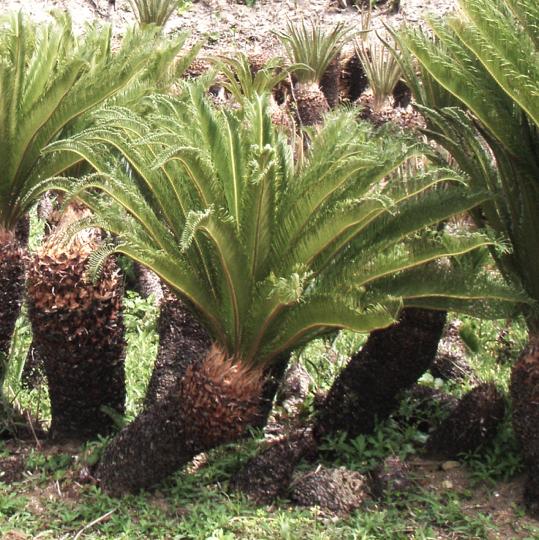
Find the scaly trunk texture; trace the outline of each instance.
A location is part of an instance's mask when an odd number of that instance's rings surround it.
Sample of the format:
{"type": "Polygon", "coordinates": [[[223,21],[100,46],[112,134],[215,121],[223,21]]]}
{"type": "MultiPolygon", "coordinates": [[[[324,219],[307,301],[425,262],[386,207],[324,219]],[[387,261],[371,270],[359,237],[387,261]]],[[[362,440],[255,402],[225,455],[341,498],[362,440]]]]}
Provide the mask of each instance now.
{"type": "Polygon", "coordinates": [[[316,453],[316,444],[310,431],[300,431],[289,435],[280,440],[271,443],[247,462],[231,479],[230,484],[232,488],[242,493],[258,504],[264,505],[271,504],[276,498],[285,496],[288,490],[295,469],[300,460],[306,455],[316,453]]]}
{"type": "Polygon", "coordinates": [[[7,372],[7,362],[13,333],[22,302],[24,289],[26,251],[18,237],[17,233],[0,229],[0,367],[0,437],[11,437],[14,431],[13,418],[13,411],[3,393],[3,385],[7,372]]]}
{"type": "Polygon", "coordinates": [[[297,107],[297,113],[301,125],[306,126],[318,125],[322,122],[324,114],[328,112],[329,106],[326,98],[317,83],[304,83],[306,84],[297,83],[294,93],[297,107]]]}
{"type": "Polygon", "coordinates": [[[23,299],[24,293],[25,271],[27,256],[27,246],[29,235],[29,219],[25,217],[19,221],[14,231],[0,230],[0,437],[10,437],[14,434],[21,437],[22,431],[18,424],[21,419],[11,407],[3,394],[3,385],[7,372],[7,362],[13,334],[23,299]]]}
{"type": "Polygon", "coordinates": [[[347,99],[352,103],[358,99],[366,89],[368,85],[368,80],[361,61],[355,52],[346,57],[341,61],[342,77],[343,97],[347,99]]]}
{"type": "Polygon", "coordinates": [[[505,414],[505,399],[493,383],[482,383],[463,396],[456,407],[446,419],[432,431],[425,447],[429,453],[445,458],[456,458],[459,454],[473,452],[489,444],[495,437],[505,414]]]}
{"type": "Polygon", "coordinates": [[[539,332],[531,332],[529,343],[514,366],[512,372],[510,387],[513,413],[513,429],[521,447],[528,474],[525,487],[524,498],[528,513],[539,519],[539,332]]]}
{"type": "Polygon", "coordinates": [[[0,382],[4,376],[4,361],[9,352],[12,336],[17,318],[19,314],[24,291],[25,249],[14,232],[0,230],[0,250],[1,254],[0,261],[0,382]]]}
{"type": "Polygon", "coordinates": [[[176,295],[164,286],[164,295],[157,327],[159,336],[159,347],[153,371],[149,382],[144,405],[146,410],[162,399],[174,388],[179,384],[189,364],[193,361],[201,358],[208,349],[210,344],[210,338],[207,332],[198,321],[196,317],[176,295]]]}
{"type": "Polygon", "coordinates": [[[337,378],[317,413],[315,423],[315,435],[318,440],[339,430],[347,432],[350,437],[373,432],[376,421],[386,419],[398,406],[398,395],[404,390],[412,386],[430,366],[435,356],[446,318],[446,313],[423,309],[407,308],[402,311],[399,322],[388,328],[372,332],[363,348],[352,357],[350,361],[337,378]]]}
{"type": "Polygon", "coordinates": [[[273,406],[274,400],[287,368],[290,360],[291,354],[285,352],[278,357],[269,368],[266,369],[263,375],[263,383],[259,411],[255,419],[251,425],[256,428],[264,428],[266,425],[273,406]]]}
{"type": "Polygon", "coordinates": [[[105,406],[120,413],[124,412],[125,392],[124,358],[125,348],[122,314],[123,278],[114,260],[110,258],[105,262],[101,277],[93,284],[86,275],[88,258],[99,242],[97,231],[92,231],[84,236],[80,234],[67,246],[60,247],[53,234],[43,245],[28,271],[27,291],[30,317],[35,345],[43,361],[48,382],[52,413],[50,436],[54,439],[87,440],[101,434],[110,433],[114,426],[112,418],[101,409],[105,406]]]}
{"type": "Polygon", "coordinates": [[[146,409],[112,441],[105,451],[97,471],[97,476],[103,489],[113,497],[153,487],[186,464],[199,453],[235,440],[241,436],[257,414],[261,389],[261,373],[249,371],[240,364],[234,364],[214,345],[201,360],[192,358],[195,347],[186,347],[185,352],[187,368],[181,380],[167,395],[146,409]]]}
{"type": "Polygon", "coordinates": [[[159,278],[156,274],[136,261],[133,265],[135,281],[135,289],[142,298],[147,298],[152,294],[157,302],[161,302],[163,298],[163,287],[159,278]]]}
{"type": "Polygon", "coordinates": [[[334,108],[339,104],[340,92],[340,76],[341,72],[340,63],[340,54],[337,54],[333,60],[329,64],[320,81],[320,87],[325,97],[330,108],[334,108]]]}

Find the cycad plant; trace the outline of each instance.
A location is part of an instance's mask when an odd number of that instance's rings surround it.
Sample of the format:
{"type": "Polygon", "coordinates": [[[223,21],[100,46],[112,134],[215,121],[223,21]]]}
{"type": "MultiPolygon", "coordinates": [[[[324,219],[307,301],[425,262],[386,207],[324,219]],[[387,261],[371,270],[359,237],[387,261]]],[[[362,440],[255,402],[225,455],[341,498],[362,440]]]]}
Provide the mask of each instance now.
{"type": "Polygon", "coordinates": [[[250,59],[244,53],[239,53],[232,57],[219,57],[212,59],[223,78],[222,86],[232,95],[237,104],[248,103],[258,95],[267,94],[274,124],[290,129],[292,123],[285,104],[279,106],[273,96],[273,91],[277,85],[287,78],[297,67],[293,65],[285,66],[281,58],[275,57],[267,59],[263,65],[253,70],[250,59]]]}
{"type": "Polygon", "coordinates": [[[539,318],[537,308],[539,297],[539,281],[537,267],[539,256],[539,55],[539,5],[533,0],[460,0],[461,15],[450,18],[445,22],[430,20],[435,39],[431,39],[421,32],[408,30],[400,36],[401,41],[416,58],[424,74],[423,82],[416,80],[411,57],[404,61],[405,70],[428,123],[428,134],[447,149],[470,180],[472,186],[489,191],[493,197],[473,214],[479,226],[490,228],[510,241],[511,251],[495,255],[499,268],[508,280],[522,285],[526,292],[535,302],[524,311],[529,330],[530,345],[513,369],[512,388],[515,431],[521,442],[530,471],[525,496],[530,509],[539,514],[539,396],[537,382],[539,378],[539,318]]]}
{"type": "MultiPolygon", "coordinates": [[[[416,235],[434,223],[479,204],[485,195],[472,191],[450,170],[431,169],[414,178],[396,178],[395,171],[407,160],[426,151],[422,145],[407,140],[390,138],[356,122],[351,112],[332,115],[314,138],[306,158],[295,164],[292,146],[272,124],[266,97],[256,96],[237,113],[213,110],[199,88],[189,86],[185,100],[178,102],[156,97],[158,111],[149,125],[121,109],[100,113],[94,129],[49,146],[49,152],[61,155],[74,152],[86,156],[97,170],[71,194],[78,197],[96,213],[72,230],[99,225],[114,234],[115,240],[93,257],[94,269],[112,252],[122,253],[148,266],[195,311],[214,341],[208,353],[193,359],[193,349],[183,351],[190,359],[189,367],[177,388],[131,423],[107,448],[99,472],[103,487],[114,494],[152,486],[195,454],[238,436],[255,417],[260,404],[262,373],[297,346],[343,327],[364,333],[393,323],[402,305],[437,306],[475,310],[475,297],[495,294],[502,304],[514,302],[513,294],[501,285],[486,290],[481,279],[442,281],[458,272],[449,262],[452,258],[491,243],[483,233],[452,237],[442,233],[422,240],[416,235]],[[448,257],[446,264],[430,268],[432,261],[448,257]]],[[[56,187],[61,190],[69,182],[57,181],[56,187]]]]}
{"type": "MultiPolygon", "coordinates": [[[[329,107],[328,101],[320,86],[322,78],[332,63],[338,67],[338,56],[344,42],[350,35],[350,29],[340,22],[331,28],[325,29],[313,21],[308,24],[303,21],[300,25],[288,22],[285,32],[275,33],[283,45],[290,62],[301,66],[293,72],[297,83],[294,90],[298,116],[303,125],[312,125],[321,123],[323,114],[328,111],[329,107]]],[[[331,95],[338,95],[338,76],[327,77],[326,90],[331,95]]]]}
{"type": "MultiPolygon", "coordinates": [[[[111,27],[90,28],[83,37],[77,38],[72,31],[70,18],[64,14],[56,14],[52,23],[36,25],[19,13],[3,17],[0,21],[0,90],[2,97],[0,104],[0,161],[2,165],[2,175],[0,179],[0,250],[3,254],[0,269],[0,296],[5,299],[0,308],[0,356],[7,353],[22,294],[25,246],[16,237],[17,226],[47,188],[43,182],[47,177],[62,174],[83,160],[74,154],[64,157],[42,154],[43,149],[60,136],[75,132],[86,124],[85,115],[102,102],[130,89],[129,98],[149,84],[144,78],[149,65],[155,66],[158,47],[154,31],[129,35],[116,53],[111,52],[111,27]]],[[[54,297],[54,286],[48,294],[54,297]]],[[[3,359],[0,368],[5,369],[3,359]]]]}
{"type": "Polygon", "coordinates": [[[360,59],[364,69],[374,98],[373,107],[375,113],[381,110],[384,105],[392,94],[396,86],[402,75],[401,68],[397,59],[386,44],[385,39],[376,33],[365,39],[356,39],[355,44],[356,54],[360,59]]]}
{"type": "Polygon", "coordinates": [[[179,0],[129,0],[130,5],[140,26],[151,24],[161,27],[165,25],[172,15],[179,7],[179,0]]]}

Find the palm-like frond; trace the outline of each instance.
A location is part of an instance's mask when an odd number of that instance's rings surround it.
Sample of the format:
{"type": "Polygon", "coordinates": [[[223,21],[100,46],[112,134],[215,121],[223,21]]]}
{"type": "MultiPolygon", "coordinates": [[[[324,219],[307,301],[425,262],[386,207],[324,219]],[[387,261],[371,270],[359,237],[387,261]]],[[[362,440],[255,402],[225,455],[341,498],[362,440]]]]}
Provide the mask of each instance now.
{"type": "Polygon", "coordinates": [[[385,39],[376,33],[365,39],[356,39],[355,44],[355,51],[361,62],[373,93],[375,110],[380,109],[384,103],[391,95],[402,75],[402,73],[395,49],[391,50],[385,39]]]}
{"type": "Polygon", "coordinates": [[[74,36],[68,14],[57,14],[54,22],[43,25],[34,24],[20,13],[1,18],[0,47],[0,159],[3,174],[0,178],[0,227],[12,229],[40,193],[34,188],[45,178],[61,174],[82,159],[74,155],[66,156],[60,160],[53,156],[42,157],[41,150],[59,136],[68,134],[84,126],[76,123],[88,112],[101,103],[116,96],[116,103],[133,102],[156,84],[150,81],[149,73],[161,75],[182,43],[158,41],[155,30],[129,32],[117,52],[112,52],[110,25],[101,29],[90,28],[81,39],[74,36]]]}
{"type": "Polygon", "coordinates": [[[277,57],[272,58],[260,69],[255,73],[253,73],[248,57],[243,53],[238,53],[233,57],[226,57],[222,56],[211,59],[224,77],[223,87],[227,89],[234,97],[237,102],[241,103],[244,98],[251,99],[256,95],[270,93],[276,85],[285,79],[295,67],[285,66],[283,60],[277,57]]]}
{"type": "Polygon", "coordinates": [[[305,83],[310,82],[319,82],[331,62],[340,51],[344,42],[351,34],[351,30],[343,23],[339,23],[328,29],[324,29],[312,20],[309,24],[302,20],[301,24],[294,24],[288,21],[285,32],[275,32],[284,47],[290,62],[298,65],[295,74],[299,82],[305,83]]]}
{"type": "MultiPolygon", "coordinates": [[[[93,128],[66,141],[55,142],[47,151],[59,155],[73,153],[85,156],[98,173],[80,181],[72,195],[83,199],[95,212],[97,223],[116,235],[116,250],[144,263],[197,308],[214,336],[231,356],[251,364],[268,363],[281,352],[334,329],[345,328],[366,332],[393,323],[405,295],[374,295],[375,283],[425,267],[441,257],[448,260],[493,243],[485,234],[452,239],[442,234],[423,244],[414,237],[430,225],[482,202],[486,195],[470,191],[461,178],[446,170],[430,170],[415,178],[403,178],[396,174],[402,164],[425,149],[421,145],[405,139],[391,139],[356,121],[351,111],[331,115],[315,137],[305,161],[294,163],[292,146],[272,125],[266,97],[256,95],[236,113],[214,110],[203,96],[202,88],[190,87],[184,100],[156,99],[156,112],[148,126],[126,110],[111,109],[100,112],[93,128]]],[[[417,275],[407,282],[407,297],[411,297],[417,275]]],[[[466,287],[459,289],[458,301],[468,298],[466,287]]],[[[442,297],[445,308],[454,296],[442,297]]]]}
{"type": "Polygon", "coordinates": [[[178,0],[129,0],[129,3],[139,24],[142,26],[149,24],[154,24],[158,26],[164,26],[169,19],[178,7],[179,3],[178,0]]]}
{"type": "MultiPolygon", "coordinates": [[[[436,36],[434,40],[417,31],[407,30],[399,36],[400,41],[417,59],[421,66],[423,82],[419,83],[413,72],[412,58],[408,57],[405,70],[428,123],[427,134],[448,150],[475,188],[487,190],[492,196],[474,216],[480,225],[489,227],[510,241],[512,250],[508,253],[493,253],[501,270],[508,279],[522,284],[529,296],[539,302],[539,278],[534,261],[539,260],[539,162],[537,151],[539,143],[539,8],[534,0],[460,0],[463,17],[451,17],[446,24],[432,19],[431,24],[436,36]],[[427,88],[437,88],[436,92],[428,92],[427,88]]],[[[528,312],[530,322],[537,316],[528,312]]]]}

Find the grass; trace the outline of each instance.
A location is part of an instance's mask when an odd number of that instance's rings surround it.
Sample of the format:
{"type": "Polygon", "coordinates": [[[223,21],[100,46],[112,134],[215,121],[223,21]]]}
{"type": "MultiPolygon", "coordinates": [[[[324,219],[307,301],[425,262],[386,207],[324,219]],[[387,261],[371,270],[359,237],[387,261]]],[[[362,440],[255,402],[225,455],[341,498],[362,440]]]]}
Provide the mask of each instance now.
{"type": "MultiPolygon", "coordinates": [[[[480,490],[491,491],[502,482],[513,478],[523,469],[508,415],[494,443],[483,452],[461,456],[470,487],[449,489],[417,488],[384,501],[373,501],[344,520],[324,515],[318,508],[298,508],[285,499],[272,506],[258,508],[240,495],[228,490],[230,476],[258,450],[260,435],[210,452],[205,464],[193,471],[185,470],[177,473],[155,491],[118,500],[109,498],[91,483],[84,483],[81,473],[85,466],[96,464],[106,440],[94,441],[79,449],[60,447],[37,449],[31,442],[20,445],[0,441],[0,460],[21,453],[24,459],[24,474],[20,480],[11,484],[0,483],[0,538],[170,539],[217,540],[247,539],[298,540],[362,539],[515,538],[539,538],[539,528],[520,517],[517,509],[513,528],[515,536],[507,535],[488,514],[487,510],[469,511],[470,499],[480,490]]],[[[373,435],[347,440],[343,437],[332,437],[322,445],[321,463],[327,466],[345,466],[363,473],[370,471],[387,456],[398,455],[403,459],[420,458],[420,447],[426,437],[413,422],[398,422],[395,417],[381,424],[373,435]]],[[[463,317],[464,335],[471,346],[469,360],[480,380],[494,381],[507,393],[511,365],[525,343],[525,326],[519,321],[486,322],[463,317]],[[509,330],[502,340],[499,335],[506,326],[509,330]]],[[[131,420],[140,409],[157,349],[156,325],[158,310],[152,298],[144,300],[131,291],[125,298],[125,322],[128,346],[126,365],[128,389],[126,418],[131,420]]],[[[342,331],[331,340],[314,342],[294,356],[311,375],[310,395],[303,406],[305,416],[312,412],[314,393],[328,389],[349,355],[360,348],[365,337],[342,331]]],[[[18,322],[6,385],[7,395],[46,423],[50,415],[45,384],[29,392],[21,386],[19,375],[32,336],[24,311],[18,322]]],[[[426,375],[421,382],[459,396],[469,389],[469,384],[447,383],[426,375]]],[[[422,412],[408,399],[404,399],[397,416],[421,419],[422,412]]],[[[302,462],[300,470],[313,466],[302,462]]]]}

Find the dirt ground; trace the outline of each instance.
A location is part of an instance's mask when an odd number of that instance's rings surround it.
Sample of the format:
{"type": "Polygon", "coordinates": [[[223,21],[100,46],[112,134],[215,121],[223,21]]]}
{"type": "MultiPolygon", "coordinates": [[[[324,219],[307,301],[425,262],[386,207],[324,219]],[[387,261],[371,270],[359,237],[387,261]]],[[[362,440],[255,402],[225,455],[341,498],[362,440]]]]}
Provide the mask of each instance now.
{"type": "Polygon", "coordinates": [[[489,536],[490,540],[529,539],[529,532],[523,528],[527,523],[537,526],[537,522],[521,514],[516,505],[522,506],[522,496],[524,488],[525,475],[521,475],[507,482],[499,482],[494,486],[485,484],[475,485],[471,482],[469,474],[464,466],[454,462],[445,462],[414,457],[407,461],[413,475],[421,487],[429,491],[438,493],[451,492],[458,494],[465,494],[466,501],[462,504],[462,509],[469,515],[480,513],[491,516],[493,523],[498,527],[498,531],[492,531],[489,536]],[[444,462],[455,466],[447,470],[443,468],[444,462]]]}
{"type": "MultiPolygon", "coordinates": [[[[537,522],[523,515],[517,505],[521,504],[525,476],[520,476],[508,482],[500,482],[493,486],[485,484],[474,485],[465,466],[457,462],[447,462],[414,456],[406,461],[412,478],[419,488],[439,494],[452,493],[459,496],[462,510],[471,516],[481,513],[489,515],[498,529],[489,533],[488,540],[530,540],[529,525],[537,527],[537,522]]],[[[45,486],[41,483],[24,495],[29,499],[27,510],[34,514],[42,514],[45,510],[45,502],[55,499],[68,507],[74,507],[79,503],[81,491],[87,483],[94,483],[92,479],[80,464],[76,446],[51,444],[42,440],[39,452],[46,456],[53,456],[59,454],[67,454],[72,456],[72,461],[61,484],[52,478],[45,486]]],[[[37,449],[34,442],[13,442],[6,443],[10,453],[8,457],[0,458],[1,481],[8,484],[22,481],[33,473],[26,471],[25,464],[32,449],[37,449]]],[[[148,502],[160,506],[169,504],[158,493],[148,502]]],[[[446,540],[453,538],[452,532],[448,532],[439,538],[446,540]]],[[[203,462],[192,470],[204,466],[203,462]]],[[[463,538],[457,534],[456,538],[463,538]]]]}
{"type": "MultiPolygon", "coordinates": [[[[288,21],[297,21],[314,18],[327,25],[343,20],[359,30],[361,26],[361,14],[356,7],[342,8],[342,0],[257,0],[252,7],[232,1],[220,0],[201,0],[186,5],[180,12],[172,16],[165,29],[167,33],[190,31],[192,41],[202,38],[207,40],[206,51],[242,50],[247,51],[274,48],[276,41],[271,32],[283,29],[288,21]]],[[[115,36],[120,36],[135,20],[127,0],[116,0],[116,9],[111,9],[107,0],[0,0],[0,11],[21,9],[39,21],[46,20],[51,9],[69,10],[73,15],[75,29],[82,29],[86,23],[96,20],[109,21],[113,24],[115,36]]],[[[454,9],[455,0],[402,0],[399,14],[391,14],[383,6],[375,11],[373,19],[378,26],[381,19],[395,27],[406,21],[415,25],[429,13],[441,15],[454,9]]]]}

